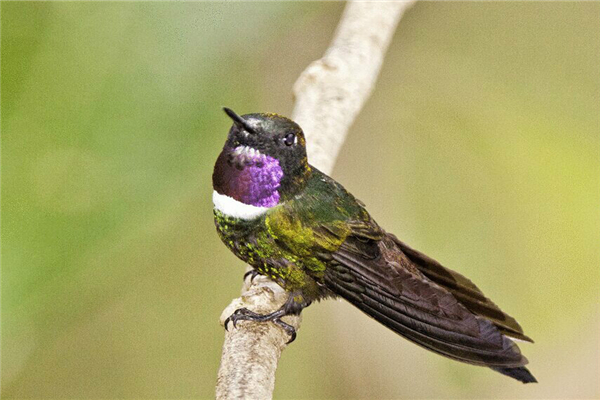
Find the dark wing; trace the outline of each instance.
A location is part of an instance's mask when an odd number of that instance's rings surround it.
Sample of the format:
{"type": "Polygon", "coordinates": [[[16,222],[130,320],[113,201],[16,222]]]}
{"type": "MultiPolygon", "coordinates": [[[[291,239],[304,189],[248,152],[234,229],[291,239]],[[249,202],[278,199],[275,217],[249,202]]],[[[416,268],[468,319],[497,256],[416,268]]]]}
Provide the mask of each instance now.
{"type": "Polygon", "coordinates": [[[392,238],[385,234],[380,238],[382,231],[371,221],[358,222],[352,232],[332,255],[333,261],[325,273],[324,281],[328,288],[383,324],[408,339],[432,351],[457,360],[473,364],[491,367],[503,371],[522,370],[527,361],[515,344],[501,333],[493,323],[472,313],[447,290],[426,278],[400,249],[392,238]]]}
{"type": "Polygon", "coordinates": [[[426,255],[413,249],[391,234],[389,235],[400,249],[420,271],[424,275],[432,281],[447,290],[462,304],[471,312],[490,321],[503,333],[513,338],[531,342],[534,341],[524,334],[522,328],[514,318],[503,312],[500,308],[484,295],[480,289],[471,281],[467,278],[460,274],[444,267],[439,263],[426,255]]]}
{"type": "MultiPolygon", "coordinates": [[[[503,334],[493,321],[477,315],[459,301],[452,292],[419,270],[422,266],[405,254],[395,238],[381,230],[357,200],[333,180],[315,169],[302,195],[286,202],[267,214],[266,223],[270,233],[280,247],[288,250],[304,262],[304,268],[317,282],[323,282],[330,291],[344,298],[386,326],[415,343],[442,355],[464,362],[489,367],[524,382],[532,382],[536,380],[523,366],[528,362],[513,342],[503,334]],[[314,258],[327,265],[313,267],[314,258]]],[[[463,286],[475,293],[481,292],[461,275],[463,286]]],[[[510,324],[505,322],[506,330],[520,331],[510,324]]],[[[407,250],[417,261],[416,252],[407,250]]]]}

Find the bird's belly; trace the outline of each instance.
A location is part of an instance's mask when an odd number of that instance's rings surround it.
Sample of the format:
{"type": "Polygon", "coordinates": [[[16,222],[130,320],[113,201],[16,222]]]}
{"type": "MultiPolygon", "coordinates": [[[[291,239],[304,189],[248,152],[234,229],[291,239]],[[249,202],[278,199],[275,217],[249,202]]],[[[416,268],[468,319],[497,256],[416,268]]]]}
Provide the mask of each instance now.
{"type": "Polygon", "coordinates": [[[214,212],[215,222],[219,236],[226,246],[239,258],[243,261],[249,264],[261,273],[270,276],[275,274],[272,260],[283,257],[281,253],[265,226],[264,222],[259,219],[253,221],[232,217],[215,208],[214,212]]]}
{"type": "Polygon", "coordinates": [[[313,266],[311,261],[297,255],[279,246],[270,234],[264,222],[256,221],[252,222],[227,216],[217,209],[214,210],[215,222],[219,236],[226,246],[239,258],[250,265],[261,274],[268,277],[290,291],[306,286],[307,283],[316,284],[307,273],[313,266]]]}

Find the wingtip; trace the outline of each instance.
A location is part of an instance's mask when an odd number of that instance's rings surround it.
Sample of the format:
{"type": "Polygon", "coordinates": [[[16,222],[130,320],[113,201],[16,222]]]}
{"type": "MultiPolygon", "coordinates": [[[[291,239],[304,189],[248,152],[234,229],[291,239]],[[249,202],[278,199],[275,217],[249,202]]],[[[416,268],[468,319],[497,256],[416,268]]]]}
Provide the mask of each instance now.
{"type": "Polygon", "coordinates": [[[503,334],[513,341],[522,342],[534,343],[534,340],[529,337],[528,336],[521,333],[518,335],[513,334],[515,333],[509,332],[503,332],[503,334]]]}

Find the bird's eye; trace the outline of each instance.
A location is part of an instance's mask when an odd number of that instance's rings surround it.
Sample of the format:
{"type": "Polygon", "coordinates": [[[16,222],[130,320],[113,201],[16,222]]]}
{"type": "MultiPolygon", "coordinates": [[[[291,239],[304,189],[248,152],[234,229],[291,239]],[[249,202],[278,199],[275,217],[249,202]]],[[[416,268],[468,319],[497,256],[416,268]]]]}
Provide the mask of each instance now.
{"type": "Polygon", "coordinates": [[[295,142],[296,137],[294,133],[288,133],[283,139],[284,144],[287,146],[292,146],[295,142]]]}

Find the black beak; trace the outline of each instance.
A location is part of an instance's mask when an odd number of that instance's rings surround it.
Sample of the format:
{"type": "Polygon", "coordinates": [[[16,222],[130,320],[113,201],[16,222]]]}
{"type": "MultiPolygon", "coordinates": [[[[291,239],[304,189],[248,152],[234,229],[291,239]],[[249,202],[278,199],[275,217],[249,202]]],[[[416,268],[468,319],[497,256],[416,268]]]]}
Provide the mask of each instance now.
{"type": "Polygon", "coordinates": [[[256,134],[256,133],[255,129],[251,126],[249,125],[248,121],[244,120],[242,117],[237,114],[232,110],[226,107],[223,107],[224,112],[234,121],[234,123],[248,132],[252,134],[256,134]]]}

